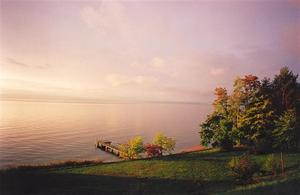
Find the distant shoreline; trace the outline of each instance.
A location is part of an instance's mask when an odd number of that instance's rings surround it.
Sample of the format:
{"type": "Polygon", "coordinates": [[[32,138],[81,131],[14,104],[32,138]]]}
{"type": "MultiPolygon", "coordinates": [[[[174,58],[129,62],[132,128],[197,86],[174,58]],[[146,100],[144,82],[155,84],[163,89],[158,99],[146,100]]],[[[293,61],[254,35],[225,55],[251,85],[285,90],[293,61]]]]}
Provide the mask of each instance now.
{"type": "Polygon", "coordinates": [[[28,99],[6,98],[2,98],[0,95],[0,101],[11,101],[30,102],[36,102],[55,103],[69,103],[88,104],[181,104],[204,105],[210,105],[210,103],[206,102],[192,102],[174,101],[141,101],[143,100],[130,101],[112,100],[113,101],[103,100],[83,99],[58,99],[28,99]]]}

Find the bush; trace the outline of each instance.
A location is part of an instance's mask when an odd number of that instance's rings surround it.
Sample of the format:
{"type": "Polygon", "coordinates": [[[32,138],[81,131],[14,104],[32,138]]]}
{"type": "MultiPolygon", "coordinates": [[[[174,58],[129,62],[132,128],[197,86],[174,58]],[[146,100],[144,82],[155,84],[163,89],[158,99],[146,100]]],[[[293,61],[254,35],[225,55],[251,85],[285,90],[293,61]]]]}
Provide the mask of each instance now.
{"type": "Polygon", "coordinates": [[[257,172],[259,171],[259,167],[257,163],[251,160],[249,156],[247,155],[240,157],[234,157],[230,160],[229,165],[230,168],[233,172],[238,181],[242,182],[243,183],[248,183],[252,181],[253,179],[253,175],[257,172]]]}
{"type": "Polygon", "coordinates": [[[280,168],[280,160],[276,158],[274,154],[269,154],[271,155],[268,155],[264,164],[264,167],[266,171],[273,174],[274,176],[279,172],[280,168]]]}
{"type": "Polygon", "coordinates": [[[135,159],[140,157],[140,152],[141,154],[144,150],[143,140],[142,137],[138,136],[136,137],[135,137],[130,140],[129,140],[127,144],[122,144],[120,147],[120,148],[122,152],[121,156],[124,158],[135,159]]]}
{"type": "Polygon", "coordinates": [[[161,156],[162,154],[162,152],[163,148],[161,146],[153,144],[148,144],[146,145],[145,145],[144,149],[148,157],[154,157],[161,156]]]}
{"type": "Polygon", "coordinates": [[[174,151],[176,143],[176,140],[173,139],[165,136],[165,135],[161,133],[157,133],[154,138],[153,141],[154,144],[160,146],[162,148],[162,152],[166,152],[170,154],[171,154],[172,151],[174,151]]]}

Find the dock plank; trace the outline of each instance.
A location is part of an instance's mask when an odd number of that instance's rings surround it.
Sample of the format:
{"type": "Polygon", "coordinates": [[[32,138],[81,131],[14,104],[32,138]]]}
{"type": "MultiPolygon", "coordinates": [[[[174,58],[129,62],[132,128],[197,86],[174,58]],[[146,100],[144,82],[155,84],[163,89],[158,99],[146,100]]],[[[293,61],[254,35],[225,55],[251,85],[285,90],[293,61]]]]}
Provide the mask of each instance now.
{"type": "Polygon", "coordinates": [[[121,150],[118,146],[113,145],[111,141],[103,140],[98,140],[96,143],[96,147],[102,150],[103,151],[110,153],[119,157],[122,158],[122,156],[124,156],[123,152],[121,150]]]}

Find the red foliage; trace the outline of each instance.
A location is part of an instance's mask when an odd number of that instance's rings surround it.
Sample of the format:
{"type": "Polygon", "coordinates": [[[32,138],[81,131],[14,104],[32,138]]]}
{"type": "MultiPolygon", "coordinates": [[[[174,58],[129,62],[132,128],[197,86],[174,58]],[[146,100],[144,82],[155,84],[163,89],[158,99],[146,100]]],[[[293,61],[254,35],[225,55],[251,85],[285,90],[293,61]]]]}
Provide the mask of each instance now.
{"type": "Polygon", "coordinates": [[[152,157],[161,156],[162,154],[162,149],[164,149],[160,146],[153,144],[148,144],[144,146],[144,149],[148,157],[152,157]]]}
{"type": "Polygon", "coordinates": [[[246,91],[249,91],[257,88],[258,86],[259,88],[260,83],[257,76],[253,75],[245,75],[244,79],[241,80],[244,82],[244,83],[246,91]]]}

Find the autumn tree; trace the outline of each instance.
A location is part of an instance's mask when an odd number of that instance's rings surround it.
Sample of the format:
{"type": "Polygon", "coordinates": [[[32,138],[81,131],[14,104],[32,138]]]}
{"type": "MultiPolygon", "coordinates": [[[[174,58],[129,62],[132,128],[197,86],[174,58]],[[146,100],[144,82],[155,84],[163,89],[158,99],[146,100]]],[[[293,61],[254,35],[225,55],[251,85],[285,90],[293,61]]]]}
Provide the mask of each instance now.
{"type": "Polygon", "coordinates": [[[239,144],[245,145],[256,152],[266,152],[276,148],[286,148],[289,150],[293,148],[299,148],[300,134],[300,85],[297,81],[298,75],[296,75],[285,66],[275,78],[272,82],[268,77],[260,81],[257,76],[249,74],[243,77],[238,77],[234,82],[232,95],[228,95],[226,88],[216,88],[214,93],[216,98],[213,103],[214,110],[200,126],[200,136],[202,145],[210,145],[230,149],[230,145],[239,144]]]}

